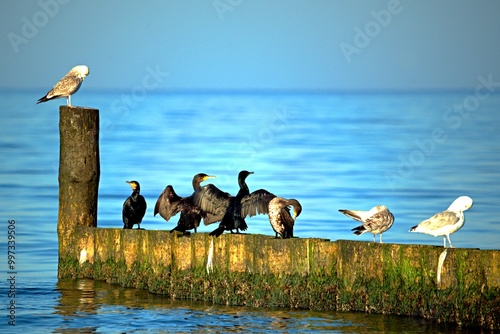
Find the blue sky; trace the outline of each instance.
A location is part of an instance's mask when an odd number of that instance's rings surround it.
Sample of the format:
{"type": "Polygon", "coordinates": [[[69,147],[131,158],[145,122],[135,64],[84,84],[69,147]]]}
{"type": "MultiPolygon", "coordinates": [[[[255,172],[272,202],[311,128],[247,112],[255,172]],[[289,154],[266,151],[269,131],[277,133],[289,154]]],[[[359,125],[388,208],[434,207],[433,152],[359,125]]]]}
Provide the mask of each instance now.
{"type": "Polygon", "coordinates": [[[40,0],[36,1],[0,1],[0,88],[38,88],[48,89],[74,65],[87,64],[91,72],[85,83],[86,89],[130,89],[143,83],[147,76],[156,74],[158,89],[314,89],[350,90],[419,89],[472,89],[477,85],[478,77],[491,75],[495,82],[500,81],[500,1],[362,1],[234,0],[161,1],[114,1],[40,0]]]}

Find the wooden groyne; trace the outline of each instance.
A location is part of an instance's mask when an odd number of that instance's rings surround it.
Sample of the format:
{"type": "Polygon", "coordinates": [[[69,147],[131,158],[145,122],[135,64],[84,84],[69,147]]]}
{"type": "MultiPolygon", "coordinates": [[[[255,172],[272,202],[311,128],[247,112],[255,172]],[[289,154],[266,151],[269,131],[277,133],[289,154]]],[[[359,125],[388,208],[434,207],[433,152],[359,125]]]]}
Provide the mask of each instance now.
{"type": "Polygon", "coordinates": [[[98,188],[100,176],[99,143],[99,111],[95,109],[67,106],[60,106],[59,114],[60,148],[59,171],[58,179],[59,185],[58,227],[59,247],[59,252],[63,252],[68,244],[73,240],[75,226],[97,227],[97,210],[98,188]]]}
{"type": "MultiPolygon", "coordinates": [[[[60,204],[71,207],[70,211],[59,209],[58,233],[59,239],[59,278],[91,278],[129,287],[144,289],[178,299],[191,299],[226,305],[239,305],[350,311],[418,316],[468,326],[475,326],[492,329],[500,329],[500,251],[456,248],[445,250],[441,247],[416,245],[384,244],[342,240],[334,241],[312,238],[276,239],[272,236],[243,234],[225,234],[213,240],[207,233],[183,235],[161,230],[131,230],[98,228],[91,209],[97,206],[97,188],[95,188],[95,203],[81,203],[79,195],[60,189],[60,204]],[[207,268],[209,253],[214,254],[211,258],[212,267],[207,268]]],[[[95,182],[97,173],[89,171],[84,178],[70,177],[71,190],[90,191],[78,187],[80,183],[95,182]]],[[[84,152],[94,150],[96,146],[88,145],[77,153],[98,158],[98,152],[84,152]]],[[[61,117],[78,117],[73,107],[61,111],[61,117]]],[[[80,131],[90,136],[80,140],[96,140],[93,131],[80,131]]],[[[61,139],[61,161],[67,158],[63,156],[63,142],[61,139]]],[[[66,186],[60,171],[60,187],[66,186]]],[[[60,126],[77,123],[61,121],[60,126]]]]}

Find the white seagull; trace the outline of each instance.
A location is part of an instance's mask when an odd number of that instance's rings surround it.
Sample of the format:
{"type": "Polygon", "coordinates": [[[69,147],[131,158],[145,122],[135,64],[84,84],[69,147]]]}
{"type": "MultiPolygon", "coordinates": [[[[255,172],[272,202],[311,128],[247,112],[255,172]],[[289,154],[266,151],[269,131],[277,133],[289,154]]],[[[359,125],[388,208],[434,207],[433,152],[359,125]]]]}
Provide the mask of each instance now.
{"type": "Polygon", "coordinates": [[[355,231],[354,234],[359,235],[364,233],[369,232],[373,234],[373,241],[376,242],[376,235],[380,233],[380,243],[382,243],[382,233],[386,231],[392,227],[394,221],[394,217],[387,207],[383,205],[379,205],[374,207],[368,211],[352,210],[338,210],[345,215],[363,223],[363,224],[357,227],[352,229],[351,231],[355,231]]]}
{"type": "Polygon", "coordinates": [[[465,224],[465,218],[463,212],[464,211],[472,207],[473,201],[469,196],[460,196],[451,204],[447,210],[440,212],[416,225],[411,228],[409,232],[418,232],[436,236],[443,236],[444,248],[446,248],[446,239],[448,239],[449,246],[453,248],[449,235],[459,230],[465,224]]]}
{"type": "Polygon", "coordinates": [[[38,100],[36,104],[54,99],[66,97],[67,101],[67,106],[71,106],[71,96],[78,91],[84,79],[89,73],[89,68],[84,65],[79,65],[72,68],[51,90],[43,97],[38,100]]]}

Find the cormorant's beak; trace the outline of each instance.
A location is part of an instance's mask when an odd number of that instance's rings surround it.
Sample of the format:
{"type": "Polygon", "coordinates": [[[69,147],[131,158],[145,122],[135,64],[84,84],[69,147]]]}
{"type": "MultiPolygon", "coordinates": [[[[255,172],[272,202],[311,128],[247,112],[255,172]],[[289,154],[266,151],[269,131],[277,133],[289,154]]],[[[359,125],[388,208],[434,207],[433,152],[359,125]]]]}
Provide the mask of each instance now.
{"type": "Polygon", "coordinates": [[[216,176],[212,175],[208,175],[203,178],[204,181],[211,178],[216,178],[216,176]]]}
{"type": "Polygon", "coordinates": [[[132,182],[130,181],[126,181],[126,183],[130,185],[133,190],[137,189],[136,188],[136,185],[132,182]]]}

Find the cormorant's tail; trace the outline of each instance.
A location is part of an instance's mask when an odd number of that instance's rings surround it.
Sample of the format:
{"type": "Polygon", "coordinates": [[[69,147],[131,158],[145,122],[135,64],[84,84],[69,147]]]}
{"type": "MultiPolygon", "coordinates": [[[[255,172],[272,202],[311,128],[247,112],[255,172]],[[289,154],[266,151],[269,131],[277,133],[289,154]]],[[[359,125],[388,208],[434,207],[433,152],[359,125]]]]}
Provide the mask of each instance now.
{"type": "Polygon", "coordinates": [[[126,216],[127,215],[123,215],[123,225],[124,223],[123,229],[132,229],[133,225],[134,224],[131,224],[129,220],[126,216]]]}
{"type": "Polygon", "coordinates": [[[289,238],[293,238],[293,228],[288,228],[287,230],[286,228],[282,236],[283,239],[289,238]]]}
{"type": "Polygon", "coordinates": [[[248,227],[245,220],[243,218],[238,217],[235,221],[235,228],[237,228],[243,231],[246,231],[248,227]]]}
{"type": "Polygon", "coordinates": [[[224,233],[225,228],[223,226],[219,226],[219,227],[210,233],[209,234],[210,236],[214,236],[217,237],[224,233]]]}
{"type": "Polygon", "coordinates": [[[184,233],[185,234],[190,234],[188,233],[187,232],[187,228],[186,230],[185,226],[181,225],[178,225],[175,227],[171,230],[170,229],[170,233],[174,233],[172,232],[177,231],[184,233]]]}

